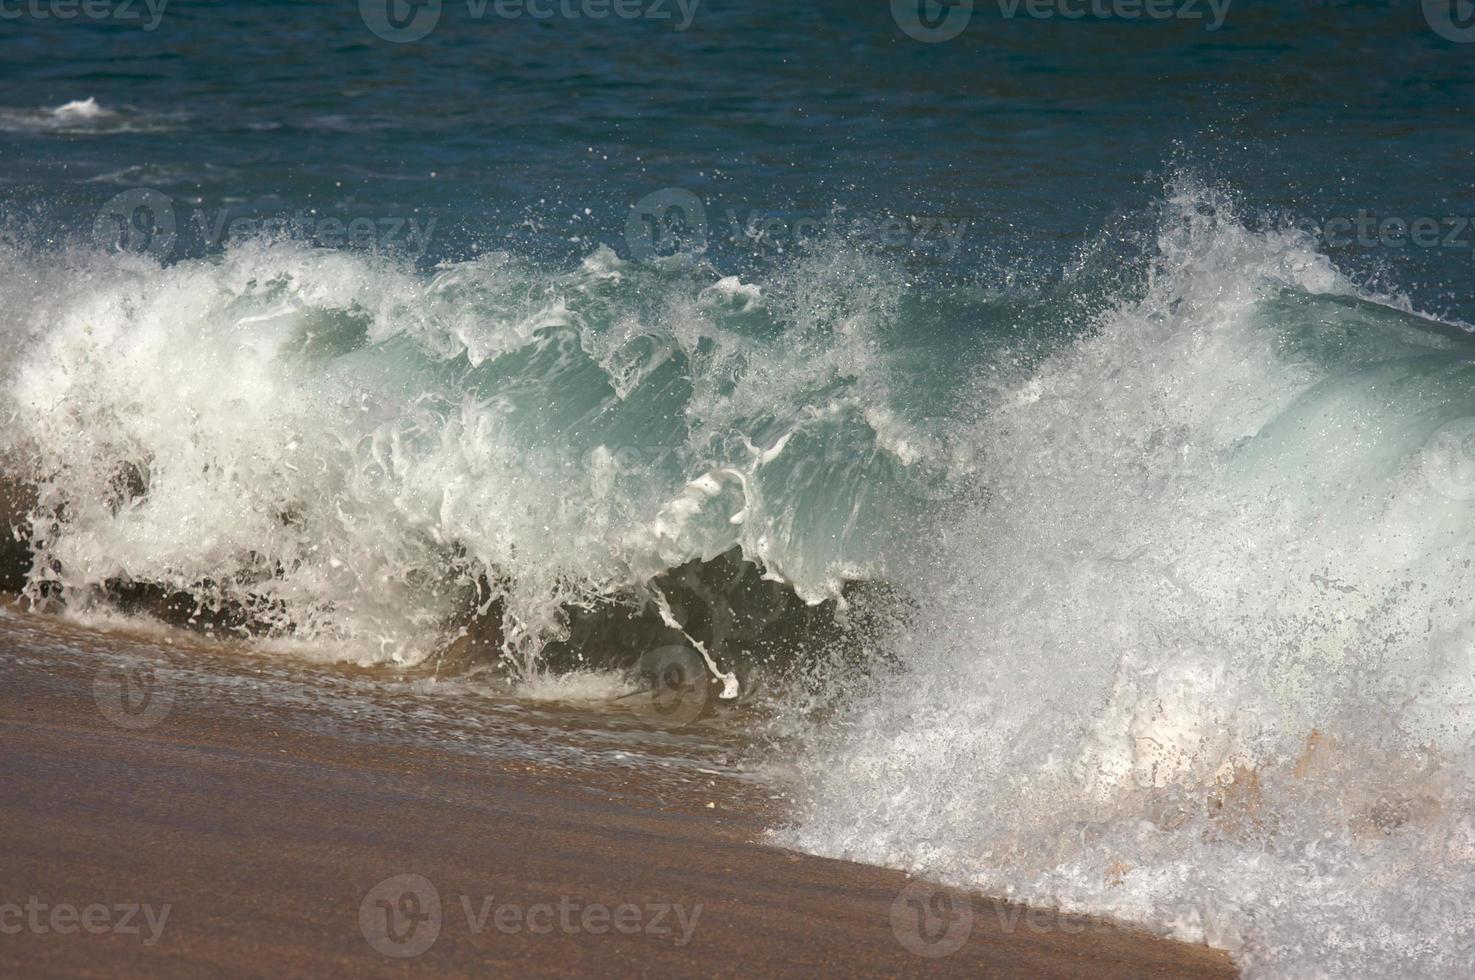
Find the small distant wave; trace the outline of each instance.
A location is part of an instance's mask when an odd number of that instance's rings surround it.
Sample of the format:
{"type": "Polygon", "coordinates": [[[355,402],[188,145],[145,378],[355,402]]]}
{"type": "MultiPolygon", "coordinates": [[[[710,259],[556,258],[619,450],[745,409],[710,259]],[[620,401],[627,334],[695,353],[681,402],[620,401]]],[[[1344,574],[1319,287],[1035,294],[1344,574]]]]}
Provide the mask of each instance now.
{"type": "Polygon", "coordinates": [[[301,124],[304,129],[338,133],[369,132],[393,128],[395,124],[388,120],[347,116],[340,113],[310,117],[301,124]]]}
{"type": "Polygon", "coordinates": [[[99,105],[94,97],[90,97],[84,100],[73,101],[51,110],[52,116],[60,120],[93,120],[110,117],[116,114],[111,110],[105,109],[99,105]]]}
{"type": "Polygon", "coordinates": [[[0,131],[78,135],[104,135],[166,131],[178,127],[181,118],[143,112],[129,106],[110,107],[100,104],[94,96],[47,108],[0,108],[0,131]]]}

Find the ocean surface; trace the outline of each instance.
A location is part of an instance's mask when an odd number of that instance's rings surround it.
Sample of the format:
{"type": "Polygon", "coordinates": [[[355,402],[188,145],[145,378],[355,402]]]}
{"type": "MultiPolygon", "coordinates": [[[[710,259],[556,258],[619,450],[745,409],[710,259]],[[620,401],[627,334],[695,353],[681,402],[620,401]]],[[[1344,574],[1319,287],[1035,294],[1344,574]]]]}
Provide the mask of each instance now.
{"type": "Polygon", "coordinates": [[[796,756],[804,800],[777,844],[914,871],[1019,900],[1108,915],[1230,949],[1249,977],[1467,976],[1475,952],[1475,195],[1475,20],[1461,2],[786,3],[653,0],[250,2],[28,0],[0,7],[0,493],[22,557],[5,572],[36,606],[83,617],[147,613],[296,658],[455,675],[463,685],[629,697],[628,676],[675,671],[704,714],[736,712],[796,756]]]}

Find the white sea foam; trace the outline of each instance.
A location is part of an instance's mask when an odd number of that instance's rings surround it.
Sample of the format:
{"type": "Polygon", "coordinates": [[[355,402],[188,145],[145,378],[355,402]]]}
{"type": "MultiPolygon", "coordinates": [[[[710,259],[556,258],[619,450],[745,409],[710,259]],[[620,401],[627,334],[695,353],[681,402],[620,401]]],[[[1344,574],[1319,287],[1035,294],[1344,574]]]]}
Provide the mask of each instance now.
{"type": "MultiPolygon", "coordinates": [[[[813,601],[835,592],[844,575],[884,573],[884,534],[905,535],[898,508],[874,495],[891,481],[894,497],[910,474],[884,457],[851,457],[848,446],[878,443],[866,413],[889,396],[875,339],[888,325],[887,270],[833,257],[793,271],[755,327],[754,291],[717,284],[717,294],[745,297],[735,310],[704,300],[717,277],[628,267],[605,248],[573,271],[549,271],[503,253],[442,267],[428,277],[391,260],[260,239],[231,245],[222,256],[161,266],[146,257],[77,251],[60,255],[12,249],[0,261],[0,304],[6,309],[5,402],[9,459],[27,461],[18,477],[38,484],[39,559],[33,589],[48,581],[79,603],[104,586],[135,582],[190,592],[201,605],[244,604],[260,621],[356,661],[418,662],[445,643],[483,571],[506,599],[507,653],[529,670],[544,642],[563,635],[563,606],[637,587],[673,565],[740,547],[813,601]]],[[[893,411],[886,414],[887,443],[921,441],[893,411]]]]}
{"type": "Polygon", "coordinates": [[[82,100],[75,100],[50,110],[51,115],[56,119],[68,121],[87,120],[93,120],[113,115],[112,111],[104,108],[96,101],[95,96],[82,100]]]}
{"type": "Polygon", "coordinates": [[[151,112],[124,105],[103,105],[93,96],[50,107],[0,107],[0,131],[102,136],[123,133],[158,132],[176,128],[185,116],[180,112],[151,112]]]}
{"type": "Polygon", "coordinates": [[[575,671],[563,674],[538,672],[518,682],[513,689],[514,696],[531,701],[542,701],[575,704],[607,705],[631,694],[637,690],[627,672],[615,671],[575,671]]]}
{"type": "Polygon", "coordinates": [[[1454,475],[1430,481],[1429,436],[1452,419],[1475,416],[1475,347],[1463,334],[1359,297],[1302,235],[1247,232],[1224,199],[1186,188],[1171,201],[1146,294],[1111,308],[1092,331],[1023,374],[1002,369],[981,379],[984,418],[969,437],[984,465],[985,498],[950,520],[946,549],[916,571],[924,601],[918,625],[896,641],[904,670],[871,686],[842,721],[818,734],[803,764],[812,804],[781,842],[819,853],[913,869],[1016,899],[1123,917],[1180,937],[1229,947],[1250,977],[1463,976],[1475,958],[1475,804],[1470,793],[1475,694],[1475,507],[1454,475]]]}
{"type": "Polygon", "coordinates": [[[891,578],[916,593],[920,615],[892,644],[901,672],[878,675],[799,760],[812,805],[781,841],[816,852],[911,868],[1024,900],[1113,915],[1231,948],[1250,976],[1459,976],[1475,955],[1475,812],[1471,803],[1475,618],[1475,455],[1462,458],[1475,410],[1470,337],[1354,289],[1301,234],[1248,231],[1217,196],[1190,187],[1172,195],[1145,281],[1047,356],[1002,354],[941,400],[929,372],[903,371],[917,313],[893,271],[856,252],[819,250],[762,283],[626,264],[602,248],[570,272],[496,253],[423,275],[394,261],[263,240],[232,244],[222,256],[161,267],[149,258],[81,252],[0,252],[6,472],[36,484],[41,581],[81,602],[107,582],[133,581],[192,591],[200,602],[243,601],[310,649],[363,661],[417,662],[445,642],[482,569],[504,597],[510,651],[525,668],[523,696],[564,701],[619,697],[614,674],[554,680],[532,668],[538,647],[563,633],[562,606],[643,584],[671,565],[738,547],[809,600],[834,594],[845,577],[891,578]],[[949,479],[972,484],[964,502],[943,504],[949,479]]]}

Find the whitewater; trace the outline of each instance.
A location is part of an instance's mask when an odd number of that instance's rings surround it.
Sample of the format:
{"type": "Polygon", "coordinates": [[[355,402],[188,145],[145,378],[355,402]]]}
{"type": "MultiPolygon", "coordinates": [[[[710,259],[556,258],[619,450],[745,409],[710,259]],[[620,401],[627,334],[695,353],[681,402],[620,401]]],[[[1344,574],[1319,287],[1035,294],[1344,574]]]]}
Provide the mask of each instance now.
{"type": "MultiPolygon", "coordinates": [[[[870,582],[894,599],[861,653],[826,666],[822,719],[809,693],[772,689],[785,739],[797,744],[805,804],[774,840],[800,850],[904,868],[1028,903],[1108,915],[1232,950],[1249,977],[1457,976],[1475,954],[1475,826],[1470,783],[1475,619],[1475,396],[1470,333],[1351,280],[1297,227],[1248,220],[1230,195],[1185,179],[1166,189],[1135,263],[1125,273],[1088,247],[1056,283],[1011,274],[943,287],[854,242],[827,241],[757,279],[727,275],[710,256],[641,264],[601,245],[571,268],[500,251],[423,270],[403,259],[262,236],[172,263],[83,244],[2,246],[4,477],[27,501],[13,523],[33,554],[25,589],[35,604],[101,609],[138,587],[187,598],[192,619],[228,611],[229,629],[318,658],[413,666],[433,662],[479,613],[499,609],[496,669],[555,690],[547,650],[573,644],[595,661],[606,639],[578,618],[605,603],[650,610],[711,648],[721,675],[742,652],[672,605],[663,575],[740,554],[764,587],[842,619],[862,614],[870,582]]],[[[822,655],[796,640],[782,653],[791,663],[822,655]]]]}
{"type": "Polygon", "coordinates": [[[804,765],[813,792],[806,815],[776,838],[798,849],[907,868],[1025,902],[1115,916],[1232,950],[1247,977],[1463,976],[1475,952],[1469,907],[1475,891],[1475,825],[1470,804],[1475,663],[1472,656],[1472,351],[1467,330],[1415,315],[1404,302],[1355,289],[1299,231],[1250,232],[1233,218],[1232,203],[1181,190],[1172,197],[1143,293],[1105,310],[1092,329],[1023,371],[1005,365],[978,378],[985,410],[970,439],[982,461],[983,500],[949,514],[947,544],[921,564],[919,625],[896,636],[903,669],[870,685],[837,727],[816,738],[804,765]]]}

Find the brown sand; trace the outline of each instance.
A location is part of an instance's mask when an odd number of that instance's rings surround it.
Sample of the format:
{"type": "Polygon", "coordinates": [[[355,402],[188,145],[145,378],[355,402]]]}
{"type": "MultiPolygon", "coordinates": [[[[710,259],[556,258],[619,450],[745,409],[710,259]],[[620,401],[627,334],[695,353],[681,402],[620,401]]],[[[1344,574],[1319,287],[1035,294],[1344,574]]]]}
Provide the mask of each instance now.
{"type": "MultiPolygon", "coordinates": [[[[919,895],[942,914],[972,908],[971,932],[951,955],[927,958],[907,948],[937,949],[916,937],[916,905],[893,906],[909,879],[893,871],[790,853],[759,843],[764,827],[780,816],[768,793],[751,779],[668,777],[664,770],[579,771],[522,759],[514,752],[482,754],[378,737],[367,719],[357,731],[313,729],[310,707],[246,705],[239,699],[178,698],[164,720],[138,731],[104,719],[94,695],[95,672],[87,658],[37,650],[36,635],[0,618],[0,834],[0,932],[13,932],[31,898],[47,904],[16,934],[0,934],[0,976],[323,976],[338,975],[570,976],[959,975],[995,977],[1232,977],[1228,956],[1101,923],[1012,907],[950,891],[919,895]],[[430,919],[388,918],[379,901],[399,902],[405,888],[392,886],[364,900],[378,882],[404,873],[423,875],[436,889],[442,907],[434,943],[413,958],[377,953],[359,920],[365,904],[370,935],[391,950],[409,952],[430,919]],[[142,912],[133,918],[139,933],[52,931],[54,907],[104,905],[110,923],[124,915],[113,906],[147,903],[157,916],[166,902],[170,909],[156,940],[142,912]],[[396,922],[408,943],[384,940],[381,922],[396,922]]],[[[55,923],[77,930],[64,911],[55,923]]]]}

